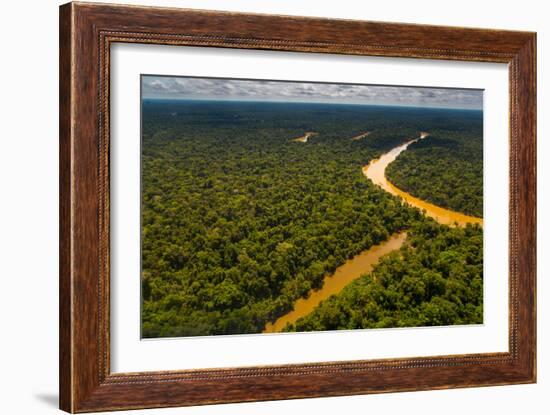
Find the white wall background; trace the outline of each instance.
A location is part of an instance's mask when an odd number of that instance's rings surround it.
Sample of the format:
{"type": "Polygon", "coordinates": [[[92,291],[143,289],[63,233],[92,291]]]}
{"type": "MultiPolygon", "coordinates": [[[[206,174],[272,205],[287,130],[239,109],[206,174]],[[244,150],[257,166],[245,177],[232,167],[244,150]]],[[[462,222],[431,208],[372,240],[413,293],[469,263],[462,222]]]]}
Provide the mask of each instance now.
{"type": "MultiPolygon", "coordinates": [[[[0,313],[0,385],[2,393],[0,412],[11,414],[45,414],[57,412],[57,389],[58,219],[58,4],[58,0],[28,0],[3,3],[1,25],[2,52],[0,100],[1,111],[0,186],[2,193],[0,204],[0,272],[1,280],[0,313]]],[[[550,306],[543,299],[550,289],[545,276],[550,270],[550,262],[544,254],[550,250],[550,230],[548,217],[550,198],[544,184],[550,177],[550,145],[546,138],[550,128],[547,117],[550,88],[543,82],[544,70],[550,62],[550,29],[545,2],[533,0],[488,2],[465,0],[458,2],[390,0],[383,2],[360,2],[352,0],[264,0],[260,1],[232,0],[145,1],[133,0],[134,4],[159,5],[238,11],[406,22],[538,31],[538,147],[539,217],[538,240],[539,384],[528,385],[437,391],[225,405],[132,412],[166,414],[231,414],[332,413],[361,414],[366,413],[449,414],[480,413],[516,414],[523,412],[545,414],[550,406],[550,345],[549,338],[550,306]]]]}

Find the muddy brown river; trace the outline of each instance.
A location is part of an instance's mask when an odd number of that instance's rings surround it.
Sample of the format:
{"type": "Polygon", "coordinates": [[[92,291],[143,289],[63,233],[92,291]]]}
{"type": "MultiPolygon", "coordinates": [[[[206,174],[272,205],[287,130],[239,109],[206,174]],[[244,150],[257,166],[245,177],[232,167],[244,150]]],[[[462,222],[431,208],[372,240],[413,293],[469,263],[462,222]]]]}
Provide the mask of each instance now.
{"type": "MultiPolygon", "coordinates": [[[[296,301],[292,311],[282,316],[273,323],[268,323],[264,329],[264,333],[280,332],[289,323],[295,323],[298,319],[311,313],[317,305],[332,295],[340,292],[343,288],[354,280],[371,271],[381,257],[401,247],[406,239],[406,231],[392,235],[387,241],[370,248],[360,253],[337,268],[333,274],[325,277],[323,285],[319,290],[310,290],[308,298],[301,298],[296,301]]],[[[421,133],[420,137],[409,141],[391,150],[362,168],[363,174],[375,184],[391,194],[401,197],[405,202],[412,206],[423,210],[426,215],[431,217],[440,223],[453,226],[464,226],[468,223],[474,223],[483,224],[483,219],[466,215],[442,208],[417,198],[399,189],[385,178],[385,168],[413,143],[421,139],[428,137],[428,133],[421,133]]]]}
{"type": "Polygon", "coordinates": [[[392,194],[400,197],[411,206],[424,210],[426,215],[433,218],[441,224],[450,225],[456,224],[460,226],[464,226],[468,223],[483,225],[483,219],[466,215],[461,213],[452,211],[435,205],[415,197],[393,185],[390,181],[386,179],[385,173],[386,167],[398,157],[408,146],[417,141],[428,137],[427,133],[423,133],[420,138],[411,140],[393,149],[379,158],[372,161],[367,165],[363,167],[363,174],[375,184],[392,194]]]}
{"type": "Polygon", "coordinates": [[[293,323],[302,317],[312,312],[315,307],[322,301],[334,294],[338,293],[348,284],[362,275],[371,271],[373,267],[383,255],[400,248],[406,239],[406,232],[402,232],[393,235],[386,241],[360,253],[347,261],[342,265],[331,275],[324,278],[324,283],[321,289],[317,290],[311,290],[307,298],[301,298],[296,301],[294,305],[294,310],[276,320],[275,323],[267,323],[264,333],[280,332],[285,327],[287,323],[293,323]]]}

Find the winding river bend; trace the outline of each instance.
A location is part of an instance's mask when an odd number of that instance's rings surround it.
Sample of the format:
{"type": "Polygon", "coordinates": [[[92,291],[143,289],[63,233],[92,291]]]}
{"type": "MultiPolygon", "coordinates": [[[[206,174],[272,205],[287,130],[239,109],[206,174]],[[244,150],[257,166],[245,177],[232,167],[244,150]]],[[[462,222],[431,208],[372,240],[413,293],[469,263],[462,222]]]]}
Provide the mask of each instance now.
{"type": "MultiPolygon", "coordinates": [[[[318,290],[311,290],[307,298],[300,298],[294,304],[294,310],[282,316],[273,323],[268,323],[264,329],[264,333],[280,332],[289,323],[293,324],[300,318],[305,316],[312,312],[315,307],[332,295],[340,292],[343,288],[354,280],[371,271],[381,257],[401,247],[404,243],[407,236],[406,232],[401,232],[393,235],[387,240],[360,253],[337,268],[332,275],[325,276],[323,286],[318,290]]],[[[364,175],[374,183],[386,191],[401,198],[411,206],[422,209],[426,215],[431,217],[442,224],[464,226],[468,223],[474,223],[483,224],[483,219],[466,215],[445,209],[417,198],[401,190],[392,184],[385,176],[386,167],[413,143],[417,141],[428,137],[428,133],[421,133],[420,137],[411,140],[394,148],[377,159],[373,160],[362,169],[364,175]]],[[[307,142],[308,132],[300,141],[307,142]]]]}
{"type": "Polygon", "coordinates": [[[307,132],[302,136],[294,139],[291,141],[298,142],[307,143],[309,139],[310,138],[318,134],[319,133],[313,132],[307,132]]]}
{"type": "Polygon", "coordinates": [[[363,174],[373,182],[381,187],[386,191],[401,198],[410,205],[423,210],[426,215],[445,225],[454,225],[455,223],[460,226],[464,226],[469,223],[473,224],[476,223],[482,225],[483,219],[466,215],[461,213],[449,210],[427,202],[415,197],[393,185],[385,176],[386,167],[392,162],[413,143],[429,136],[427,133],[422,133],[419,138],[414,139],[394,148],[377,159],[373,160],[367,165],[363,167],[363,174]]]}

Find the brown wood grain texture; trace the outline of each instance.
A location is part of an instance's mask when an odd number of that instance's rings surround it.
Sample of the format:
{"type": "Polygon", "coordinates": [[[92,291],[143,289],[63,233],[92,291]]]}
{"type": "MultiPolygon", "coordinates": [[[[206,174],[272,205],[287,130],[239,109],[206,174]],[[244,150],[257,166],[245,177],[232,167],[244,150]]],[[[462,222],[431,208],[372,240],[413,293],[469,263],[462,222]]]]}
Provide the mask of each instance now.
{"type": "Polygon", "coordinates": [[[81,3],[70,3],[60,7],[60,408],[69,412],[82,412],[328,396],[535,382],[536,376],[535,290],[536,286],[536,34],[525,32],[280,16],[81,3]],[[509,352],[469,355],[302,364],[275,366],[120,374],[110,372],[109,307],[109,76],[110,45],[116,42],[274,50],[315,53],[325,53],[509,63],[510,78],[510,296],[509,352]]]}

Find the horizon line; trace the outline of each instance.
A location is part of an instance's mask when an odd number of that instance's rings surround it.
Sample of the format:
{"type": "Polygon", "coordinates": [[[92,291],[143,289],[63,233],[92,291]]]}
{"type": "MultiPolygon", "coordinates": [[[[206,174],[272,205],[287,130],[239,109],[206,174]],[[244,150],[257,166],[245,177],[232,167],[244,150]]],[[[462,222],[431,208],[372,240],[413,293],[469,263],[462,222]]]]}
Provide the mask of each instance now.
{"type": "Polygon", "coordinates": [[[332,105],[343,105],[366,106],[398,107],[403,108],[414,108],[437,109],[457,110],[476,111],[483,111],[483,108],[455,107],[440,106],[434,107],[435,106],[414,105],[400,104],[354,103],[340,102],[320,101],[316,102],[300,101],[265,100],[233,99],[207,98],[162,97],[145,97],[141,96],[141,101],[149,100],[162,101],[188,101],[219,102],[259,103],[268,103],[291,104],[317,104],[321,105],[325,104],[332,105]]]}

